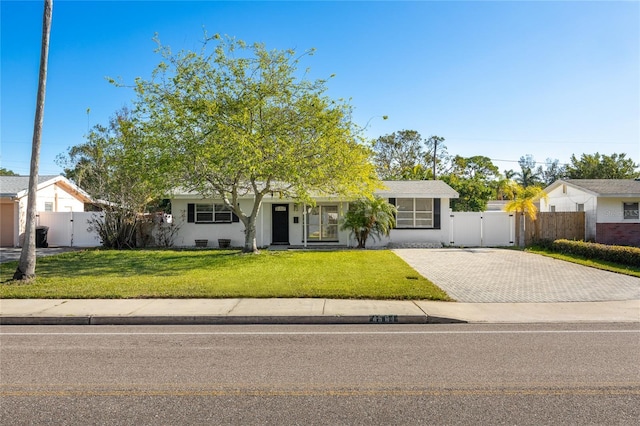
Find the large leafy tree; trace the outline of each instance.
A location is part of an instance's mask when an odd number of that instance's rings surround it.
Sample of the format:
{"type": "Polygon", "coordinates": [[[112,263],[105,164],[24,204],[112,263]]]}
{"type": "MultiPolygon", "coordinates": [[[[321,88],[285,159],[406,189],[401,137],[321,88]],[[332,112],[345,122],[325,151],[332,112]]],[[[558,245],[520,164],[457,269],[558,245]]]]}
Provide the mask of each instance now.
{"type": "Polygon", "coordinates": [[[58,164],[64,167],[64,174],[89,193],[95,201],[99,202],[104,213],[104,219],[94,221],[93,225],[98,233],[104,246],[114,248],[132,248],[144,243],[139,228],[143,213],[167,193],[169,183],[162,172],[162,165],[158,161],[153,145],[141,130],[141,123],[124,107],[112,117],[107,125],[95,125],[86,137],[86,141],[69,149],[67,154],[58,157],[58,164]]]}
{"type": "Polygon", "coordinates": [[[145,118],[145,134],[153,139],[159,161],[169,167],[178,184],[207,197],[219,198],[238,216],[245,228],[244,252],[256,252],[256,219],[265,196],[273,193],[305,202],[313,202],[312,194],[329,194],[351,196],[371,194],[378,184],[370,158],[371,154],[359,138],[360,131],[351,121],[351,107],[343,101],[330,99],[326,94],[326,80],[311,80],[298,69],[300,60],[314,51],[297,54],[294,50],[267,50],[263,44],[248,44],[230,38],[206,35],[201,51],[182,51],[175,53],[158,42],[162,61],[155,70],[151,80],[136,80],[137,114],[145,118]],[[248,194],[253,201],[251,207],[242,209],[238,201],[248,194]]]}
{"type": "Polygon", "coordinates": [[[419,132],[412,130],[402,130],[381,136],[373,142],[373,149],[375,153],[374,162],[379,178],[386,180],[406,180],[404,179],[419,180],[427,176],[432,177],[428,172],[428,164],[425,157],[424,142],[419,132]]]}
{"type": "Polygon", "coordinates": [[[44,4],[39,73],[33,136],[30,169],[29,189],[27,203],[25,237],[18,265],[13,277],[14,280],[28,281],[35,278],[36,256],[35,238],[36,234],[36,217],[37,209],[36,200],[42,130],[43,126],[49,49],[53,1],[45,0],[44,4]]]}
{"type": "Polygon", "coordinates": [[[357,248],[365,248],[366,242],[370,237],[374,240],[383,236],[388,236],[391,230],[395,225],[395,217],[397,210],[395,206],[389,203],[386,199],[377,196],[373,198],[366,198],[350,203],[348,212],[345,215],[341,224],[342,230],[349,230],[358,243],[357,248]]]}
{"type": "Polygon", "coordinates": [[[459,193],[459,198],[451,201],[451,206],[453,211],[483,211],[486,209],[488,200],[495,196],[494,182],[500,177],[499,170],[491,161],[488,157],[482,156],[478,156],[466,157],[457,156],[453,158],[450,172],[440,178],[446,182],[459,193]]]}
{"type": "Polygon", "coordinates": [[[566,174],[568,178],[575,179],[631,179],[640,177],[639,165],[634,163],[632,159],[626,157],[626,153],[617,154],[615,153],[609,156],[600,154],[597,152],[594,154],[583,154],[579,159],[572,155],[570,161],[566,168],[566,174]]]}
{"type": "Polygon", "coordinates": [[[373,142],[374,162],[379,178],[386,180],[422,180],[433,179],[443,173],[447,166],[449,159],[443,137],[433,136],[425,140],[416,130],[402,130],[378,138],[373,142]]]}

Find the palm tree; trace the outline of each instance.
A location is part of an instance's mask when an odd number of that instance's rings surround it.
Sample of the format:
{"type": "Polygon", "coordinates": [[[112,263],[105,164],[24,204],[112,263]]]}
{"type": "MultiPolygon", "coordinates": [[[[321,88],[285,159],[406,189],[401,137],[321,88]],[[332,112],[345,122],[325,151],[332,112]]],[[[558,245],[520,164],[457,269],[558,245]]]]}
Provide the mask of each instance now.
{"type": "Polygon", "coordinates": [[[370,237],[375,241],[375,237],[388,236],[391,230],[395,225],[395,216],[397,212],[396,207],[380,197],[375,197],[371,199],[364,199],[356,201],[350,204],[349,210],[344,217],[341,224],[341,230],[351,230],[351,235],[355,236],[358,243],[357,248],[365,248],[366,241],[370,237]]]}
{"type": "Polygon", "coordinates": [[[508,212],[515,212],[518,218],[520,224],[517,230],[518,232],[518,245],[524,247],[525,220],[522,220],[524,215],[528,216],[532,221],[536,221],[538,208],[535,203],[541,199],[548,200],[548,196],[544,190],[538,186],[532,186],[524,187],[517,185],[514,194],[514,198],[507,203],[504,207],[504,210],[508,212]],[[519,212],[521,216],[518,216],[519,212]]]}
{"type": "Polygon", "coordinates": [[[31,157],[29,186],[28,191],[25,236],[18,266],[12,279],[27,281],[35,278],[36,254],[35,240],[36,226],[36,198],[41,140],[43,121],[46,86],[48,56],[52,13],[53,0],[45,0],[44,5],[40,63],[38,86],[31,157]]]}
{"type": "Polygon", "coordinates": [[[495,188],[495,193],[496,199],[501,200],[513,200],[517,191],[520,186],[513,180],[509,177],[505,177],[493,182],[492,186],[495,188]]]}

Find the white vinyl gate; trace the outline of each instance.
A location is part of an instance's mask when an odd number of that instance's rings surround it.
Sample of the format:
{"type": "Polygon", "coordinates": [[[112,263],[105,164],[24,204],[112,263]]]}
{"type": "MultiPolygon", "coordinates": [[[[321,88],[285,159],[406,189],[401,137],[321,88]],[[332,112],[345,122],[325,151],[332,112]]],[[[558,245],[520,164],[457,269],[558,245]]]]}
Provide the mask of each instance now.
{"type": "Polygon", "coordinates": [[[89,231],[91,218],[103,216],[98,212],[39,212],[37,226],[48,226],[47,239],[49,246],[76,247],[97,247],[101,245],[100,239],[95,231],[89,231]]]}
{"type": "Polygon", "coordinates": [[[510,246],[514,245],[515,232],[515,216],[511,213],[496,211],[496,212],[491,211],[487,212],[453,212],[450,216],[450,239],[449,244],[455,246],[480,247],[486,246],[490,247],[505,246],[510,246]]]}

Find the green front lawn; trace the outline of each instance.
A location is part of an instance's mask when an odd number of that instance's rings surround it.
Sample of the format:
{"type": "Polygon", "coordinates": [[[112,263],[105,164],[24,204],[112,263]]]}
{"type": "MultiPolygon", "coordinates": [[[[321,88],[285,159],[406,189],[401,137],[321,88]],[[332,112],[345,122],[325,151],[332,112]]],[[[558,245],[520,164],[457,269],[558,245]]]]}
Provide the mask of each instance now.
{"type": "Polygon", "coordinates": [[[392,252],[384,250],[358,251],[354,250],[321,252],[303,251],[262,252],[258,255],[248,255],[232,250],[175,251],[171,250],[146,250],[124,251],[87,250],[48,257],[38,258],[35,283],[21,284],[10,281],[17,265],[16,261],[0,265],[0,298],[265,298],[269,297],[290,298],[310,297],[321,298],[405,299],[450,300],[446,293],[420,275],[392,252]]]}

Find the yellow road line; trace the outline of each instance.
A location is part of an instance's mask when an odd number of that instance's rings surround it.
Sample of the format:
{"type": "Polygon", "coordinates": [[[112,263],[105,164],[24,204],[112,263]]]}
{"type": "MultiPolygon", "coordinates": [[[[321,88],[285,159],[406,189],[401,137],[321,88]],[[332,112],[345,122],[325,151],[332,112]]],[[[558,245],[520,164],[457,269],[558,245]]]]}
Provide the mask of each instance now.
{"type": "Polygon", "coordinates": [[[386,389],[363,389],[359,390],[339,389],[262,390],[234,389],[204,390],[39,390],[10,390],[0,391],[0,397],[227,397],[231,396],[240,397],[330,397],[334,396],[349,397],[384,396],[401,397],[413,397],[428,396],[433,397],[454,396],[595,396],[618,395],[640,395],[640,387],[627,388],[536,389],[424,389],[420,390],[386,389]]]}

